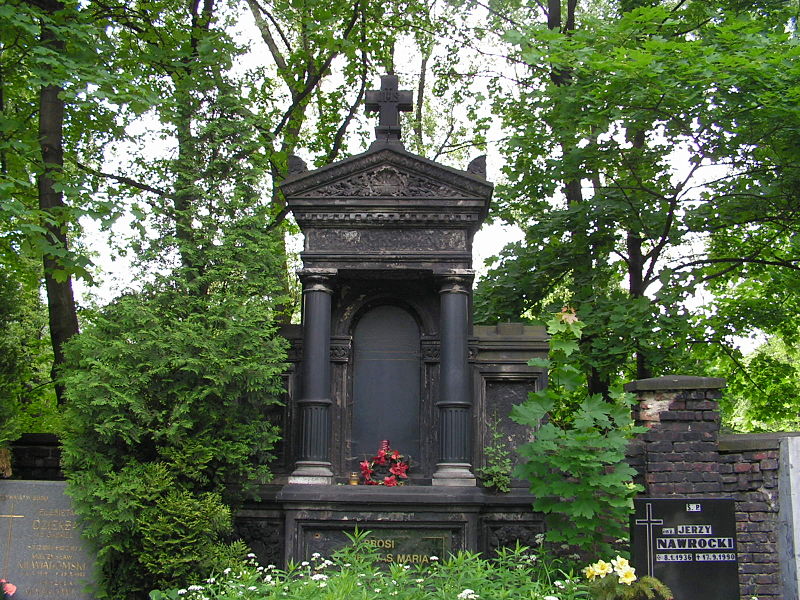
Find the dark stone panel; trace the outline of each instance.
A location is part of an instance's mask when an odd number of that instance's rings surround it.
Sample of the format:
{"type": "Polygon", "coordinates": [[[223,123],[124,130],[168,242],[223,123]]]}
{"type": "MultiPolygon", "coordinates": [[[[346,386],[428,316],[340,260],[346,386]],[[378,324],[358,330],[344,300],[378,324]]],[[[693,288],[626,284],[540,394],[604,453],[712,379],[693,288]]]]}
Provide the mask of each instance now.
{"type": "Polygon", "coordinates": [[[236,536],[247,543],[261,565],[282,565],[284,552],[284,525],[282,519],[270,518],[262,519],[254,518],[240,517],[235,519],[234,528],[236,536]]]}
{"type": "Polygon", "coordinates": [[[389,440],[392,448],[413,458],[420,456],[420,397],[421,381],[420,331],[415,320],[405,309],[385,304],[371,309],[359,320],[354,333],[353,408],[351,446],[354,459],[351,469],[357,470],[358,462],[375,454],[382,440],[389,440]]]}
{"type": "Polygon", "coordinates": [[[340,229],[317,229],[309,231],[305,239],[305,252],[351,252],[355,251],[373,253],[388,252],[434,252],[447,250],[456,251],[468,251],[466,235],[463,230],[433,229],[393,229],[389,228],[369,229],[340,229]]]}
{"type": "MultiPolygon", "coordinates": [[[[359,530],[370,532],[365,542],[376,550],[382,562],[389,563],[418,564],[429,564],[434,560],[446,557],[462,547],[462,527],[444,527],[440,524],[403,523],[403,527],[393,527],[384,522],[364,520],[357,525],[359,530]]],[[[354,532],[356,525],[351,523],[307,523],[301,525],[300,556],[308,560],[315,551],[325,557],[331,556],[334,552],[350,543],[348,536],[354,532]]]]}

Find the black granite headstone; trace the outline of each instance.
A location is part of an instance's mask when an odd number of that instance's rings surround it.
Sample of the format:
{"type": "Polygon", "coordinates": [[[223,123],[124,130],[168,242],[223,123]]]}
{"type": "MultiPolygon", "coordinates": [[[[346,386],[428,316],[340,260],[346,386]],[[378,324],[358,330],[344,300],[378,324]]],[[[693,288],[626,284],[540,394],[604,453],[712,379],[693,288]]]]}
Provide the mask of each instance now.
{"type": "Polygon", "coordinates": [[[635,513],[631,520],[632,556],[637,575],[650,574],[662,581],[672,590],[675,600],[739,600],[738,568],[736,536],[735,505],[733,499],[664,499],[636,498],[634,502],[635,513]]]}
{"type": "Polygon", "coordinates": [[[64,493],[66,483],[49,481],[0,480],[0,577],[17,587],[12,600],[88,600],[92,597],[84,590],[91,577],[94,563],[81,538],[71,501],[64,493]]]}

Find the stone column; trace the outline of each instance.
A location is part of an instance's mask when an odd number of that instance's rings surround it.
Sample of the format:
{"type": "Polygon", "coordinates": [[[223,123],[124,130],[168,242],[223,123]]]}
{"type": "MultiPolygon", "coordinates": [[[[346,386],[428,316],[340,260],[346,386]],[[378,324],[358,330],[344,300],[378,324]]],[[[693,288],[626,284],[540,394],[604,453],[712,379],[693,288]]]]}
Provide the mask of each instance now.
{"type": "Polygon", "coordinates": [[[294,471],[289,478],[289,483],[314,484],[330,484],[333,480],[329,451],[331,433],[330,408],[332,401],[330,397],[331,379],[330,356],[332,280],[335,271],[323,269],[306,269],[299,272],[303,287],[303,347],[302,394],[297,402],[302,428],[300,455],[294,471]]]}
{"type": "Polygon", "coordinates": [[[470,317],[470,296],[473,271],[457,271],[442,278],[440,292],[440,397],[438,402],[440,454],[433,480],[433,485],[461,486],[476,486],[476,479],[471,470],[471,417],[472,399],[470,374],[468,360],[468,341],[470,317]]]}

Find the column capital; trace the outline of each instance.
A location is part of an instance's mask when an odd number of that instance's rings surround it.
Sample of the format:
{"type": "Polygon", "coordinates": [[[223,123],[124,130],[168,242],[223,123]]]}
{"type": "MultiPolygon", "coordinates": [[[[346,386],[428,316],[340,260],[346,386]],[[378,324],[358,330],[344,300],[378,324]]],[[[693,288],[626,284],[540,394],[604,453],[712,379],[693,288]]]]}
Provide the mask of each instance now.
{"type": "Polygon", "coordinates": [[[437,280],[440,286],[439,293],[458,293],[471,294],[472,286],[475,274],[474,270],[454,270],[437,274],[437,280]]]}
{"type": "Polygon", "coordinates": [[[303,292],[317,291],[333,294],[333,280],[339,271],[335,269],[307,268],[298,270],[297,274],[303,285],[303,292]]]}

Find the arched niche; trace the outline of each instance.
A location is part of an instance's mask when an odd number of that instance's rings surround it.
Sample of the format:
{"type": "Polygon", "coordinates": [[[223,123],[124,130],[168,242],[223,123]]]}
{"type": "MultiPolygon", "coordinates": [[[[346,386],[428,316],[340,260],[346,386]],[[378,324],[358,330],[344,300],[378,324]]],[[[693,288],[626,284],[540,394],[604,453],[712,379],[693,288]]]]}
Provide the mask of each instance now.
{"type": "Polygon", "coordinates": [[[398,306],[389,304],[372,307],[361,315],[353,329],[353,392],[351,440],[351,456],[357,461],[373,456],[382,440],[389,440],[393,448],[414,459],[420,456],[421,440],[420,414],[421,394],[421,357],[420,328],[414,316],[407,310],[398,306]]]}

